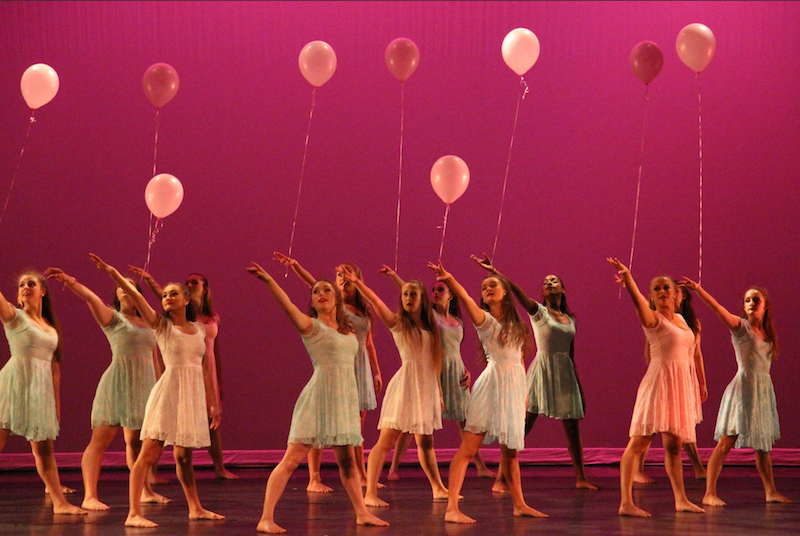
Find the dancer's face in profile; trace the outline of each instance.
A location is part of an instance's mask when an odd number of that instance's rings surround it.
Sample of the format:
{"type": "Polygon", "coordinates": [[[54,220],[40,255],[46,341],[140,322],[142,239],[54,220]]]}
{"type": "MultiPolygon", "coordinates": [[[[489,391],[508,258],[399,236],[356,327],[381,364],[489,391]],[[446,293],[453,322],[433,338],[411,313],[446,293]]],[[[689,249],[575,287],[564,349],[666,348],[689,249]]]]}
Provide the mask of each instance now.
{"type": "Polygon", "coordinates": [[[190,300],[189,296],[185,294],[183,289],[181,286],[174,284],[169,284],[164,289],[162,293],[162,304],[163,310],[169,313],[185,309],[190,300]]]}
{"type": "Polygon", "coordinates": [[[653,279],[650,284],[650,301],[655,304],[656,310],[674,312],[677,301],[677,287],[674,282],[670,277],[661,276],[653,279]]]}
{"type": "Polygon", "coordinates": [[[204,279],[198,274],[190,274],[187,278],[185,285],[189,290],[191,294],[191,298],[202,302],[203,297],[206,293],[206,289],[204,279]]]}
{"type": "Polygon", "coordinates": [[[447,311],[448,308],[453,296],[449,288],[445,283],[438,281],[432,286],[432,301],[439,307],[441,311],[447,311]]]}
{"type": "Polygon", "coordinates": [[[542,294],[544,298],[559,296],[564,294],[564,289],[563,284],[561,280],[558,276],[552,274],[545,277],[542,284],[542,294]]]}
{"type": "MultiPolygon", "coordinates": [[[[355,296],[356,289],[355,284],[346,279],[341,271],[337,270],[336,275],[335,281],[344,301],[348,301],[355,296]]],[[[351,266],[350,268],[352,272],[357,273],[351,266]]]]}
{"type": "Polygon", "coordinates": [[[416,284],[407,283],[403,285],[401,292],[401,302],[404,310],[409,313],[414,314],[420,311],[422,299],[421,290],[416,284]]]}
{"type": "Polygon", "coordinates": [[[744,296],[744,311],[748,317],[753,316],[761,320],[763,320],[766,310],[766,299],[762,293],[755,289],[749,289],[744,296]]]}
{"type": "Polygon", "coordinates": [[[490,305],[500,303],[505,296],[505,290],[501,281],[496,277],[491,276],[484,279],[481,285],[481,295],[484,303],[490,305]]]}
{"type": "Polygon", "coordinates": [[[317,313],[319,315],[328,313],[336,308],[336,292],[332,284],[326,281],[322,281],[314,284],[311,290],[311,304],[317,313]]]}

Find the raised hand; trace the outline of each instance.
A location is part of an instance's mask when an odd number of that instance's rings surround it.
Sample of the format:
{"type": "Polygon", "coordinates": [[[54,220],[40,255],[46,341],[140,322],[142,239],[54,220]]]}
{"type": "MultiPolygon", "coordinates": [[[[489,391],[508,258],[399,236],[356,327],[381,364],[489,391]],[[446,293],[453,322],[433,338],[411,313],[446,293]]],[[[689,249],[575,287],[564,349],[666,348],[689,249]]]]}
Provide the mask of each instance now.
{"type": "Polygon", "coordinates": [[[66,283],[72,278],[60,269],[55,267],[48,267],[42,274],[47,278],[52,278],[63,283],[66,283]]]}
{"type": "Polygon", "coordinates": [[[340,265],[336,267],[336,273],[341,273],[344,280],[353,283],[357,283],[358,279],[356,273],[348,266],[344,265],[340,265]]]}
{"type": "Polygon", "coordinates": [[[151,274],[150,274],[143,269],[132,265],[128,265],[128,270],[134,274],[146,280],[152,279],[152,278],[151,274]]]}
{"type": "Polygon", "coordinates": [[[391,268],[388,266],[384,264],[385,265],[382,265],[378,272],[384,274],[388,276],[393,277],[397,275],[395,271],[391,268]]]}
{"type": "Polygon", "coordinates": [[[620,277],[624,278],[625,274],[629,272],[628,268],[619,261],[619,259],[615,258],[608,257],[606,261],[616,268],[620,277]]]}
{"type": "Polygon", "coordinates": [[[96,266],[99,269],[104,271],[108,273],[112,273],[115,269],[113,267],[106,263],[98,256],[96,254],[90,253],[89,256],[91,260],[96,266]]]}
{"type": "Polygon", "coordinates": [[[436,263],[428,262],[428,268],[434,270],[437,274],[437,281],[443,281],[451,277],[450,273],[445,270],[440,260],[436,263]]]}
{"type": "Polygon", "coordinates": [[[700,287],[700,285],[696,282],[684,276],[678,283],[678,285],[683,286],[690,289],[694,291],[697,291],[700,287]]]}
{"type": "Polygon", "coordinates": [[[265,282],[269,282],[274,279],[267,273],[265,269],[255,262],[251,262],[251,266],[246,268],[246,271],[250,273],[259,279],[265,282]]]}
{"type": "Polygon", "coordinates": [[[473,254],[469,257],[473,260],[476,261],[479,266],[492,273],[496,272],[496,270],[492,263],[492,262],[486,253],[484,253],[484,258],[482,259],[478,257],[473,254]]]}
{"type": "Polygon", "coordinates": [[[288,267],[292,267],[296,264],[296,260],[290,257],[279,252],[273,252],[273,259],[279,262],[288,267]]]}

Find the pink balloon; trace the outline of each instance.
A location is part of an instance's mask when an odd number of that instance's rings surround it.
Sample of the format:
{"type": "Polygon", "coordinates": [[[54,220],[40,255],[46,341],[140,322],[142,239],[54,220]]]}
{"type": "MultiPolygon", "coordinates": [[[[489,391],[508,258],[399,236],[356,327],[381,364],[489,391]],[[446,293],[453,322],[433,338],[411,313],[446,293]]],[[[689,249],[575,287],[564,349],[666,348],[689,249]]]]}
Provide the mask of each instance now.
{"type": "Polygon", "coordinates": [[[412,40],[405,38],[397,38],[390,42],[385,52],[385,59],[387,66],[392,74],[401,82],[405,82],[418,67],[420,56],[419,50],[417,46],[412,40]]]}
{"type": "Polygon", "coordinates": [[[521,76],[525,74],[537,61],[540,53],[540,44],[538,39],[532,31],[524,28],[517,28],[507,34],[502,43],[501,51],[505,63],[517,74],[521,76]]]}
{"type": "Polygon", "coordinates": [[[699,23],[694,23],[686,26],[679,32],[676,42],[676,47],[678,55],[683,63],[695,72],[700,73],[709,64],[713,57],[715,52],[716,43],[714,35],[708,27],[699,23]]]}
{"type": "Polygon", "coordinates": [[[332,47],[324,41],[312,41],[304,46],[299,55],[299,65],[301,73],[312,86],[319,87],[323,85],[331,78],[335,71],[337,66],[337,62],[336,55],[332,47]]]}
{"type": "Polygon", "coordinates": [[[634,74],[645,84],[649,84],[659,73],[663,65],[663,53],[656,43],[649,41],[642,41],[634,46],[630,54],[630,64],[634,74]]]}
{"type": "Polygon", "coordinates": [[[452,155],[448,155],[440,158],[435,162],[431,170],[431,183],[434,190],[444,203],[449,205],[457,200],[466,190],[468,186],[470,178],[470,173],[467,164],[459,157],[452,155]]]}
{"type": "Polygon", "coordinates": [[[184,194],[184,190],[182,184],[174,175],[163,173],[152,178],[147,185],[145,192],[145,200],[148,207],[152,214],[158,218],[164,218],[172,214],[181,205],[184,194]]]}
{"type": "Polygon", "coordinates": [[[40,63],[30,66],[23,74],[21,80],[21,91],[24,99],[31,110],[35,110],[43,106],[51,101],[57,93],[59,88],[59,79],[55,70],[48,65],[40,63]]]}
{"type": "Polygon", "coordinates": [[[145,72],[143,78],[143,87],[145,94],[148,99],[156,108],[160,108],[172,100],[179,88],[179,78],[175,69],[171,66],[165,63],[157,63],[150,66],[145,72]]]}

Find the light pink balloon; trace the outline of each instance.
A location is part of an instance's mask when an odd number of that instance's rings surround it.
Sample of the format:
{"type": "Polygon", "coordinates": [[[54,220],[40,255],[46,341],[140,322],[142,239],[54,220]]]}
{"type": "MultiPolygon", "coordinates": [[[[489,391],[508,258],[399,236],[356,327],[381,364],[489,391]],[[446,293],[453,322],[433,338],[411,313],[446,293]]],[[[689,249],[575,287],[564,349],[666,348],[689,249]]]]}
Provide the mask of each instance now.
{"type": "Polygon", "coordinates": [[[468,186],[470,178],[470,174],[468,166],[462,159],[457,156],[451,155],[440,157],[433,165],[431,171],[431,184],[436,194],[448,205],[456,201],[466,190],[468,186]]]}
{"type": "Polygon", "coordinates": [[[413,74],[419,64],[420,54],[418,47],[412,40],[400,37],[390,42],[385,52],[385,61],[390,71],[399,81],[404,82],[413,74]]]}
{"type": "Polygon", "coordinates": [[[324,41],[312,41],[305,45],[302,49],[299,55],[299,65],[301,73],[312,86],[319,87],[325,84],[333,75],[337,66],[337,60],[336,55],[332,47],[324,41]]]}
{"type": "Polygon", "coordinates": [[[176,70],[168,64],[164,63],[157,63],[150,66],[145,72],[143,78],[143,87],[145,94],[148,99],[156,108],[160,108],[173,99],[179,88],[179,78],[176,70]]]}
{"type": "Polygon", "coordinates": [[[634,74],[638,78],[645,84],[649,84],[659,73],[663,65],[663,53],[656,43],[649,41],[642,41],[634,46],[630,55],[630,64],[634,74]]]}
{"type": "Polygon", "coordinates": [[[685,26],[680,32],[676,40],[676,49],[679,57],[684,64],[697,73],[703,71],[713,58],[715,51],[716,43],[714,35],[708,27],[699,23],[695,23],[685,26]]]}
{"type": "Polygon", "coordinates": [[[57,93],[59,88],[59,79],[55,70],[48,65],[40,63],[30,66],[23,74],[21,80],[21,91],[24,99],[31,110],[35,110],[43,106],[51,101],[57,93]]]}
{"type": "Polygon", "coordinates": [[[501,51],[505,63],[517,74],[521,76],[525,74],[537,61],[540,53],[540,44],[536,35],[530,30],[523,28],[517,28],[507,34],[502,43],[501,51]]]}
{"type": "Polygon", "coordinates": [[[158,218],[164,218],[172,214],[181,205],[184,194],[184,190],[182,184],[174,175],[163,173],[152,178],[147,185],[145,192],[145,200],[148,207],[152,214],[158,218]]]}

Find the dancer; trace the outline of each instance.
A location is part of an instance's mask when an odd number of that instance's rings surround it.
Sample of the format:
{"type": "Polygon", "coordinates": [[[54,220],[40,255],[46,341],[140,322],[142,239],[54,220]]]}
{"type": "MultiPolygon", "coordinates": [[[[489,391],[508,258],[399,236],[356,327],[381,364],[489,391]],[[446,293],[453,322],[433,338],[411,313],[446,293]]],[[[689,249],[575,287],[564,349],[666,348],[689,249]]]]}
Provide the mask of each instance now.
{"type": "MultiPolygon", "coordinates": [[[[483,268],[493,274],[506,280],[517,300],[528,313],[533,331],[537,352],[527,372],[527,408],[525,422],[525,437],[529,434],[538,416],[542,415],[562,421],[576,477],[576,488],[594,490],[599,489],[585,477],[583,450],[578,421],[584,417],[585,403],[574,360],[574,341],[576,330],[575,319],[567,303],[565,290],[561,278],[552,274],[545,277],[542,284],[542,295],[544,303],[539,303],[529,297],[517,284],[498,272],[486,254],[482,260],[473,255],[473,259],[483,268]]],[[[506,491],[502,470],[498,475],[493,491],[506,491]]]]}
{"type": "MultiPolygon", "coordinates": [[[[461,436],[463,433],[469,399],[469,388],[471,381],[471,375],[464,365],[460,350],[464,332],[459,302],[445,282],[437,281],[432,287],[431,292],[435,319],[440,331],[443,349],[443,359],[441,381],[444,404],[442,419],[457,421],[461,436]]],[[[412,438],[411,434],[401,433],[395,444],[388,480],[393,481],[399,480],[399,466],[412,438]]],[[[479,477],[495,478],[495,473],[487,468],[478,450],[473,460],[479,477]]],[[[389,276],[401,290],[405,282],[389,266],[383,265],[380,272],[389,276]]]]}
{"type": "Polygon", "coordinates": [[[675,313],[676,297],[676,284],[670,276],[659,276],[650,281],[649,296],[656,309],[651,309],[649,301],[640,292],[629,270],[616,258],[607,258],[608,262],[616,268],[632,300],[650,346],[651,359],[646,373],[639,386],[630,429],[630,439],[620,462],[621,501],[618,513],[622,516],[650,517],[650,513],[634,505],[632,491],[635,466],[657,432],[661,432],[665,456],[665,467],[672,486],[676,511],[703,513],[703,509],[688,500],[685,492],[681,454],[681,441],[696,442],[695,428],[701,417],[699,385],[692,365],[695,345],[695,336],[681,315],[675,313]]]}
{"type": "MultiPolygon", "coordinates": [[[[111,363],[99,381],[93,403],[91,416],[92,434],[91,439],[82,456],[81,465],[85,492],[82,505],[83,509],[99,511],[110,509],[108,505],[100,501],[98,495],[98,483],[104,454],[122,426],[126,448],[126,461],[129,469],[133,467],[141,448],[140,430],[142,426],[147,399],[156,380],[156,372],[160,367],[155,349],[156,341],[152,330],[137,311],[134,300],[120,287],[116,288],[112,307],[107,306],[95,293],[59,268],[51,267],[44,271],[45,277],[55,279],[63,283],[74,293],[86,302],[93,316],[107,337],[112,351],[111,363]]],[[[149,483],[145,483],[141,501],[151,503],[168,503],[169,499],[153,492],[149,483]]],[[[136,285],[130,278],[129,283],[136,285]]]]}
{"type": "Polygon", "coordinates": [[[366,507],[355,462],[353,446],[362,444],[358,411],[358,392],[353,371],[358,342],[344,309],[341,295],[330,281],[321,280],[312,285],[310,315],[302,313],[278,284],[261,266],[254,262],[246,270],[264,282],[295,328],[299,331],[314,366],[314,373],[298,398],[293,414],[287,449],[282,460],[271,473],[267,483],[262,516],[257,527],[258,532],[283,533],[287,531],[274,522],[274,510],[292,473],[312,448],[332,447],[338,463],[341,481],[355,510],[357,525],[388,526],[388,523],[371,514],[366,507]]]}
{"type": "Polygon", "coordinates": [[[65,497],[54,455],[53,442],[58,434],[60,426],[60,364],[63,348],[61,328],[55,313],[44,276],[36,271],[25,271],[18,279],[18,294],[16,307],[0,293],[0,320],[3,324],[10,351],[10,358],[0,372],[0,453],[4,448],[10,435],[24,436],[30,443],[37,470],[53,502],[53,512],[57,514],[87,514],[86,510],[70,504],[65,497]]]}
{"type": "Polygon", "coordinates": [[[524,359],[525,351],[530,344],[529,331],[515,309],[507,282],[491,274],[481,282],[481,302],[480,306],[470,297],[462,285],[440,263],[427,265],[437,272],[437,280],[445,282],[464,305],[471,320],[475,326],[487,360],[487,365],[474,384],[467,412],[467,417],[461,444],[450,465],[448,481],[449,495],[444,521],[456,523],[475,523],[475,520],[460,512],[458,503],[468,464],[482,444],[489,444],[496,440],[500,443],[501,455],[500,470],[505,476],[512,499],[514,516],[548,517],[525,503],[521,483],[518,453],[524,446],[525,399],[526,393],[524,359]]]}
{"type": "MultiPolygon", "coordinates": [[[[217,397],[221,403],[223,395],[222,384],[222,367],[220,358],[218,338],[220,318],[214,309],[211,292],[207,278],[201,274],[195,272],[190,274],[186,279],[185,286],[189,290],[196,316],[196,321],[203,324],[205,329],[206,357],[212,364],[214,389],[217,397]]],[[[216,479],[237,479],[238,477],[224,466],[222,443],[220,428],[210,429],[210,439],[211,443],[208,449],[214,468],[216,479]]],[[[163,289],[150,274],[138,267],[130,266],[130,270],[137,275],[141,276],[156,296],[162,296],[163,289]]],[[[158,465],[153,465],[154,472],[158,465]]],[[[221,406],[219,410],[221,415],[221,406]]]]}
{"type": "Polygon", "coordinates": [[[181,283],[169,283],[164,287],[162,298],[163,315],[159,315],[147,302],[135,286],[112,266],[105,263],[95,254],[89,255],[98,268],[109,274],[125,293],[133,298],[138,311],[147,324],[155,331],[156,339],[165,364],[165,371],[153,388],[148,399],[140,435],[143,441],[140,453],[131,471],[129,497],[130,508],[125,526],[149,528],[159,526],[142,515],[140,498],[150,466],[157,461],[165,445],[173,445],[177,475],[187,500],[190,520],[221,520],[225,517],[205,509],[200,504],[192,461],[193,450],[210,445],[208,414],[212,416],[211,428],[216,428],[220,423],[219,404],[213,385],[212,363],[206,359],[204,326],[196,321],[189,291],[181,283]]]}
{"type": "MultiPolygon", "coordinates": [[[[344,278],[342,273],[337,270],[335,276],[336,285],[342,295],[346,313],[359,342],[359,349],[355,361],[355,374],[359,397],[359,406],[362,435],[366,412],[377,407],[376,397],[382,389],[383,383],[372,335],[372,315],[364,299],[356,287],[344,278]]],[[[333,490],[321,482],[320,472],[322,453],[322,449],[312,448],[308,456],[309,482],[306,489],[310,492],[327,493],[333,490]]],[[[289,267],[311,288],[317,279],[294,259],[275,251],[274,259],[289,267]]],[[[361,480],[362,487],[366,486],[367,478],[363,452],[363,444],[355,447],[356,464],[361,480]]],[[[345,263],[354,272],[359,279],[363,279],[361,271],[355,264],[345,263]]]]}
{"type": "Polygon", "coordinates": [[[386,507],[388,503],[380,499],[377,494],[379,477],[388,454],[401,432],[415,433],[420,463],[431,485],[434,500],[444,500],[449,494],[441,479],[433,446],[433,431],[441,428],[442,393],[440,379],[442,360],[441,339],[424,285],[418,280],[406,282],[401,290],[400,305],[397,312],[391,311],[375,292],[364,283],[350,267],[342,265],[336,269],[343,274],[344,279],[355,285],[364,297],[372,306],[380,319],[391,331],[401,357],[402,365],[388,383],[384,397],[378,427],[380,431],[379,439],[370,452],[368,460],[365,501],[368,506],[386,507]]]}
{"type": "Polygon", "coordinates": [[[775,441],[780,438],[780,433],[775,394],[770,374],[771,365],[778,355],[778,346],[768,292],[760,287],[750,287],[744,295],[743,316],[739,317],[732,314],[697,283],[687,278],[682,278],[681,283],[696,293],[722,321],[730,331],[738,368],[737,373],[724,392],[720,405],[715,430],[715,438],[718,442],[708,463],[708,473],[703,504],[711,506],[726,506],[717,493],[717,481],[722,469],[725,459],[731,448],[754,448],[756,457],[756,465],[765,490],[766,502],[775,503],[787,503],[792,501],[778,492],[775,485],[770,452],[775,441]]]}

